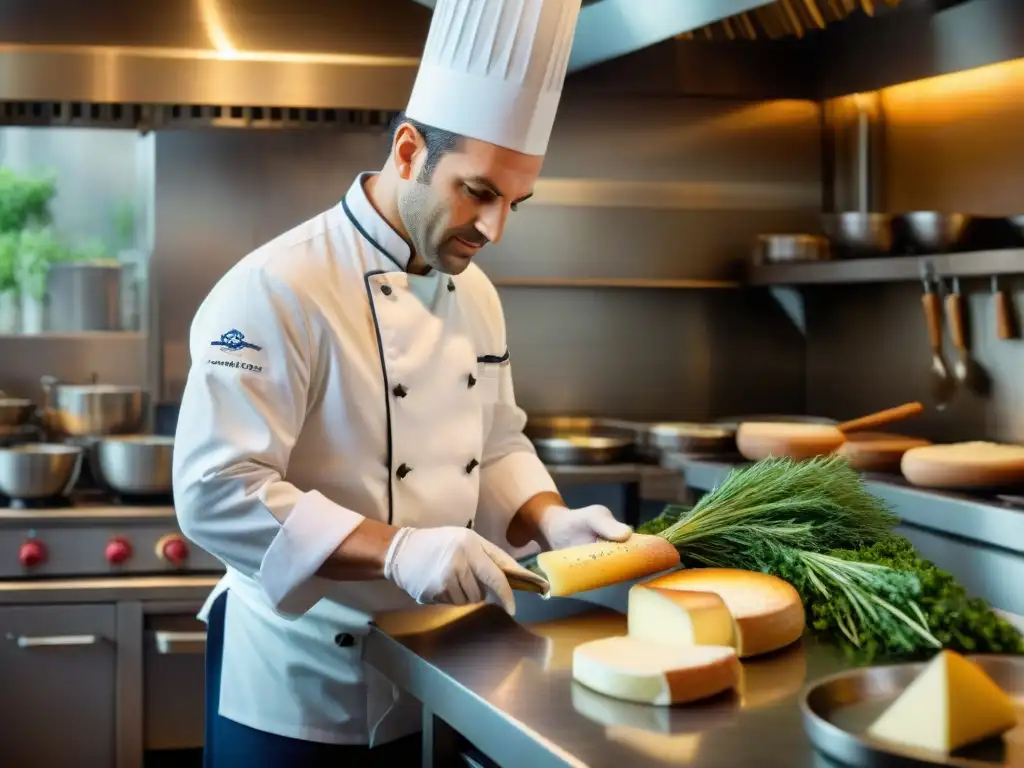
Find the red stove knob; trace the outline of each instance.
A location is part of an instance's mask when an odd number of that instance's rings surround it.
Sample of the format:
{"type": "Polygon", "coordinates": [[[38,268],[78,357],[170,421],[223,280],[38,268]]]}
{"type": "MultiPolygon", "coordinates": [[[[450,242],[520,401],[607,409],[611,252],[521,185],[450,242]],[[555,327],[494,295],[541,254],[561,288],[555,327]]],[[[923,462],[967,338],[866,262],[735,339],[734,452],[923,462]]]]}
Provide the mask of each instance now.
{"type": "Polygon", "coordinates": [[[189,550],[188,545],[184,538],[178,534],[167,534],[158,541],[156,548],[156,555],[162,560],[172,565],[181,567],[187,559],[189,555],[189,550]]]}
{"type": "Polygon", "coordinates": [[[30,568],[42,564],[47,559],[47,553],[44,543],[34,539],[29,539],[23,543],[19,549],[19,560],[23,567],[30,568]]]}
{"type": "Polygon", "coordinates": [[[121,537],[116,537],[107,544],[105,551],[106,560],[113,565],[120,565],[127,561],[132,555],[132,549],[130,543],[125,539],[121,537]]]}

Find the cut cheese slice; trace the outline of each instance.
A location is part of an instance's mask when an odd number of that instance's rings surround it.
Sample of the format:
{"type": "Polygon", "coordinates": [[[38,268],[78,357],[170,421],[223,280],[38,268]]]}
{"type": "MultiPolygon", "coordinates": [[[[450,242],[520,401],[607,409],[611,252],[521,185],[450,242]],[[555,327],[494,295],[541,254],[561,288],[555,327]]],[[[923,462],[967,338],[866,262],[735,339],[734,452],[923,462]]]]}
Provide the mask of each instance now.
{"type": "Polygon", "coordinates": [[[1000,735],[1016,726],[1017,720],[1013,702],[980,667],[953,651],[942,651],[868,729],[868,735],[873,738],[911,748],[947,753],[988,738],[1000,735]]]}
{"type": "Polygon", "coordinates": [[[801,460],[832,453],[844,443],[846,438],[835,426],[820,424],[773,422],[744,422],[738,427],[736,439],[737,447],[742,456],[752,461],[758,461],[771,457],[785,457],[801,460]]]}
{"type": "Polygon", "coordinates": [[[646,576],[678,566],[680,561],[679,553],[669,542],[660,536],[640,534],[633,534],[627,541],[619,543],[605,541],[540,553],[537,558],[537,564],[550,585],[549,596],[566,596],[603,587],[646,576]]]}
{"type": "Polygon", "coordinates": [[[734,649],[723,646],[698,646],[676,647],[642,641],[626,636],[591,641],[577,646],[573,659],[573,679],[597,692],[614,698],[648,704],[667,705],[687,703],[711,697],[737,687],[741,668],[734,649]]]}
{"type": "Polygon", "coordinates": [[[901,471],[908,481],[917,486],[940,488],[966,488],[1012,486],[1024,484],[1024,446],[981,442],[966,442],[950,444],[919,447],[908,450],[901,459],[901,471]]]}
{"type": "Polygon", "coordinates": [[[639,640],[674,645],[712,645],[735,646],[733,619],[723,599],[715,593],[653,588],[642,584],[632,586],[629,593],[627,614],[629,635],[639,640]]]}
{"type": "Polygon", "coordinates": [[[772,652],[796,642],[802,636],[805,626],[805,612],[798,593],[788,582],[771,575],[736,569],[703,568],[677,571],[644,583],[647,588],[653,588],[711,592],[720,596],[731,614],[734,622],[734,644],[740,657],[745,658],[772,652]]]}

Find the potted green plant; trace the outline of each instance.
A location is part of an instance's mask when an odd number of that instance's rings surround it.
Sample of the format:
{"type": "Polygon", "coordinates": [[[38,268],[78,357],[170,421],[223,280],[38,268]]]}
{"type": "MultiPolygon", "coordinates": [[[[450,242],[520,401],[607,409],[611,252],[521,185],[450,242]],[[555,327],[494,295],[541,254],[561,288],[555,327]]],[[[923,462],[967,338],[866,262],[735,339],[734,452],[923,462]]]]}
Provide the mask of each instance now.
{"type": "Polygon", "coordinates": [[[19,246],[19,234],[10,232],[1,232],[0,237],[0,333],[14,333],[18,331],[19,315],[19,302],[17,269],[19,246]]]}
{"type": "Polygon", "coordinates": [[[20,235],[17,271],[21,302],[22,333],[40,333],[46,330],[46,310],[47,286],[51,265],[69,260],[71,254],[60,242],[49,227],[23,229],[20,235]]]}

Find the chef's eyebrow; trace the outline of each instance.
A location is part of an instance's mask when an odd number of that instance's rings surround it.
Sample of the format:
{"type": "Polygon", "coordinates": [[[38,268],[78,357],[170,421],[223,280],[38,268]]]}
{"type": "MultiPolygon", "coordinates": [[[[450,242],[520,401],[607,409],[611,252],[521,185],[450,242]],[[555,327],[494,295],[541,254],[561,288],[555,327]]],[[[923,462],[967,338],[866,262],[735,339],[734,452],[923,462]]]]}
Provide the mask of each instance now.
{"type": "MultiPolygon", "coordinates": [[[[499,188],[489,178],[477,176],[467,179],[467,182],[487,187],[490,191],[498,197],[506,197],[499,188]]],[[[518,199],[513,201],[512,205],[517,205],[527,200],[532,197],[534,193],[530,193],[518,199]]]]}

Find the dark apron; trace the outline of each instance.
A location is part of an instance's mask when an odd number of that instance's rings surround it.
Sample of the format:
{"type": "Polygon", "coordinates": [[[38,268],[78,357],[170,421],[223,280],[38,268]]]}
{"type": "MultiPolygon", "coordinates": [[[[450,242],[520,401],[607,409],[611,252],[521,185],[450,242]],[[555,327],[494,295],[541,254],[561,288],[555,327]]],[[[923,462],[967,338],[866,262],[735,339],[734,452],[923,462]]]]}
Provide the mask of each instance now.
{"type": "Polygon", "coordinates": [[[218,715],[224,642],[225,611],[228,594],[226,590],[215,601],[208,615],[206,661],[204,768],[360,768],[417,766],[421,759],[420,734],[407,737],[371,750],[367,747],[316,743],[262,732],[218,715]]]}

